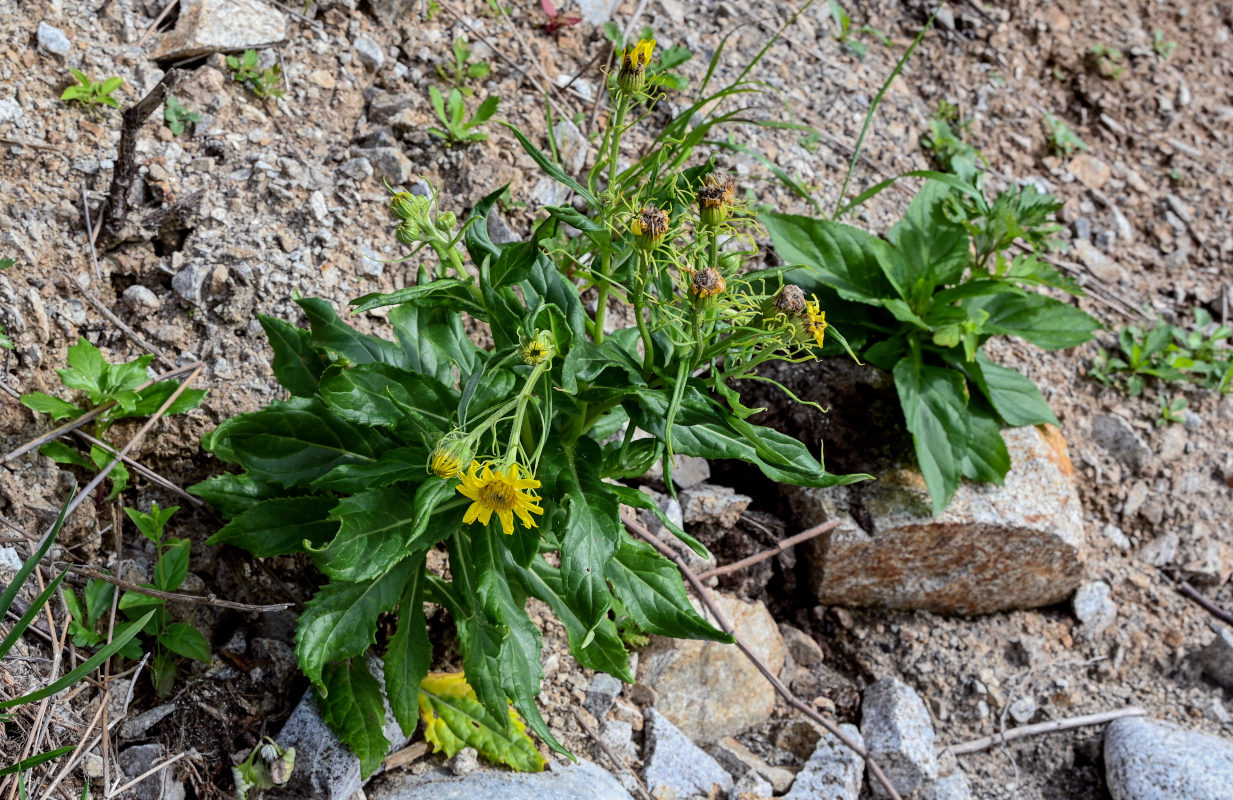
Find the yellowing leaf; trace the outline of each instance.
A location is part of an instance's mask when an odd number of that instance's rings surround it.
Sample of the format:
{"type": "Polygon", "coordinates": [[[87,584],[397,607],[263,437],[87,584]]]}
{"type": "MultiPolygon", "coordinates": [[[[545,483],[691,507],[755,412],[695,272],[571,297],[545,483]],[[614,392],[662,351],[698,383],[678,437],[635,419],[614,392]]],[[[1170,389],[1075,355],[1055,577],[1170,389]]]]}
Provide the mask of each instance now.
{"type": "Polygon", "coordinates": [[[427,675],[420,684],[419,703],[420,712],[425,728],[425,740],[433,745],[435,752],[444,752],[449,757],[468,746],[475,748],[480,755],[489,761],[506,764],[515,770],[525,772],[541,772],[546,762],[537,750],[522,721],[512,707],[509,712],[513,726],[509,735],[494,728],[490,723],[483,707],[462,673],[438,673],[427,675]]]}

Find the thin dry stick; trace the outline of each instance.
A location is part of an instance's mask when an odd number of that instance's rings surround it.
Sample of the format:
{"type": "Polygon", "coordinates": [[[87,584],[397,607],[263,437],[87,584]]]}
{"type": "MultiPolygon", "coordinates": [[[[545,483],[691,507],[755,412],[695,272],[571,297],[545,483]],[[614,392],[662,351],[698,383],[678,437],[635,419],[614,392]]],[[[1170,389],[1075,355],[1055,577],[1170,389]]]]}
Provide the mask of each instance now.
{"type": "Polygon", "coordinates": [[[656,800],[650,794],[641,778],[633,771],[625,760],[617,756],[595,730],[586,722],[578,708],[574,707],[572,711],[573,715],[586,734],[591,737],[617,770],[629,772],[634,777],[637,784],[637,793],[642,800],[656,800]]]}
{"type": "Polygon", "coordinates": [[[776,556],[796,545],[817,537],[828,532],[838,526],[839,521],[831,521],[813,527],[779,542],[773,547],[738,561],[700,573],[697,577],[704,581],[711,577],[729,574],[736,572],[776,556]]]}
{"type": "MultiPolygon", "coordinates": [[[[126,456],[122,460],[126,465],[152,482],[175,494],[187,502],[195,506],[201,506],[205,503],[200,499],[188,493],[170,480],[126,456]]],[[[91,436],[80,430],[73,430],[74,434],[88,443],[99,447],[109,454],[114,456],[117,451],[111,446],[91,436]]]]}
{"type": "Polygon", "coordinates": [[[182,752],[169,759],[151,768],[144,773],[119,787],[110,793],[105,795],[105,800],[109,800],[120,795],[133,786],[143,781],[147,778],[165,769],[187,755],[187,752],[182,752]]]}
{"type": "Polygon", "coordinates": [[[680,555],[662,543],[643,525],[629,514],[622,513],[622,520],[626,527],[653,546],[659,552],[673,561],[694,590],[696,594],[724,631],[733,637],[735,644],[788,704],[816,722],[836,737],[850,750],[862,758],[870,771],[892,800],[902,800],[896,789],[876,762],[870,758],[868,752],[854,741],[836,724],[799,699],[749,647],[735,631],[731,623],[710,597],[710,593],[680,555]]]}
{"type": "Polygon", "coordinates": [[[1228,624],[1233,625],[1233,615],[1224,609],[1214,603],[1192,587],[1188,582],[1183,582],[1177,589],[1178,592],[1194,602],[1214,616],[1228,624]]]}
{"type": "Polygon", "coordinates": [[[174,7],[178,4],[179,0],[170,0],[160,13],[147,28],[134,47],[139,48],[153,32],[162,22],[174,7]]]}
{"type": "Polygon", "coordinates": [[[82,734],[79,742],[69,756],[62,769],[54,778],[42,796],[41,800],[47,800],[52,792],[74,767],[84,750],[88,738],[99,721],[104,707],[108,704],[110,699],[109,695],[105,692],[102,697],[99,706],[94,715],[82,734]]]}
{"type": "Polygon", "coordinates": [[[112,576],[92,567],[56,561],[56,565],[75,573],[102,580],[125,590],[170,601],[211,606],[249,612],[272,612],[284,610],[295,605],[294,603],[284,603],[265,605],[253,605],[220,599],[215,594],[198,595],[160,591],[141,586],[112,576]]]}
{"type": "MultiPolygon", "coordinates": [[[[152,353],[165,365],[170,368],[176,367],[174,361],[167,356],[164,351],[148,341],[126,324],[113,312],[81,284],[79,280],[65,272],[61,272],[64,276],[82,295],[85,299],[109,321],[145,352],[152,353]]],[[[97,273],[98,264],[95,258],[95,267],[97,273]]],[[[91,252],[94,256],[94,248],[92,243],[91,252]]]]}
{"type": "Polygon", "coordinates": [[[1135,706],[1122,709],[1067,719],[1021,726],[1007,731],[1003,734],[995,734],[965,743],[950,746],[939,752],[949,751],[955,755],[962,755],[984,750],[996,745],[1026,737],[1041,734],[1100,724],[1124,717],[1143,716],[1147,714],[1146,710],[1135,706]]]}
{"type": "MultiPolygon", "coordinates": [[[[110,401],[84,413],[80,416],[28,442],[0,458],[0,465],[7,463],[44,444],[62,436],[85,424],[116,405],[116,401],[110,401]]],[[[138,393],[156,383],[173,378],[201,367],[201,362],[197,361],[172,370],[146,382],[137,387],[133,390],[138,393]]]]}
{"type": "Polygon", "coordinates": [[[34,142],[25,141],[9,137],[0,137],[0,143],[49,151],[56,151],[61,149],[46,143],[34,142]]]}
{"type": "Polygon", "coordinates": [[[89,249],[96,279],[100,281],[102,280],[101,272],[97,257],[97,253],[94,244],[95,239],[94,228],[90,212],[86,183],[83,178],[80,185],[83,208],[83,212],[87,228],[89,249]]]}

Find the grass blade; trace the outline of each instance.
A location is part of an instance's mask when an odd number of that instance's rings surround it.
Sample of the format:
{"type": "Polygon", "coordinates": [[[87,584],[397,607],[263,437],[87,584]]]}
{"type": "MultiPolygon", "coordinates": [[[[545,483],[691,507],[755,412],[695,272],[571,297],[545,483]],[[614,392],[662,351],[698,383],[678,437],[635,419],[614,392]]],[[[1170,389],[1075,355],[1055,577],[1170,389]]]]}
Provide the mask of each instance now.
{"type": "Polygon", "coordinates": [[[49,549],[60,531],[66,518],[69,503],[66,503],[62,508],[53,527],[41,545],[21,567],[4,593],[0,597],[0,616],[6,614],[17,594],[39,562],[49,549]]]}
{"type": "Polygon", "coordinates": [[[64,747],[32,756],[3,769],[0,769],[0,776],[10,775],[19,772],[24,772],[34,767],[56,758],[73,750],[74,746],[70,745],[64,747]]]}
{"type": "Polygon", "coordinates": [[[61,572],[30,605],[6,637],[0,643],[0,657],[6,655],[31,622],[49,600],[68,572],[61,572]]]}

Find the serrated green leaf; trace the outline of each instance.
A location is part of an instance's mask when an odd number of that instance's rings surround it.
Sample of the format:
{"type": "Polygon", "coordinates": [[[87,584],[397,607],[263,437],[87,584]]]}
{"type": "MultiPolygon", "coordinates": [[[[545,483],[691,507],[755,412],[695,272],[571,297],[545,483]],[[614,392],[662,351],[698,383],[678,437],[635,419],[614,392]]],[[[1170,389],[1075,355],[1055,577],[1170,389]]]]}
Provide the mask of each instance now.
{"type": "Polygon", "coordinates": [[[565,514],[561,553],[561,571],[566,601],[589,631],[611,609],[611,596],[604,575],[604,569],[621,542],[622,534],[619,519],[619,505],[600,477],[601,457],[598,446],[589,438],[583,437],[573,449],[546,453],[544,458],[556,460],[559,469],[553,495],[564,508],[565,514]]]}
{"type": "Polygon", "coordinates": [[[319,395],[332,411],[344,419],[362,425],[394,428],[408,423],[431,442],[452,427],[448,410],[457,405],[457,394],[430,376],[384,364],[372,363],[346,369],[331,367],[322,374],[319,395]]]}
{"type": "Polygon", "coordinates": [[[401,482],[418,482],[423,479],[429,456],[428,448],[411,448],[403,447],[383,452],[375,464],[342,464],[312,482],[313,489],[325,489],[347,493],[358,493],[370,488],[385,486],[401,482]]]}
{"type": "Polygon", "coordinates": [[[211,651],[209,643],[203,634],[191,625],[177,622],[169,625],[158,637],[159,643],[175,654],[206,663],[211,661],[211,651]]]}
{"type": "Polygon", "coordinates": [[[406,368],[410,367],[405,353],[396,344],[377,337],[361,333],[343,321],[327,301],[315,298],[300,298],[295,301],[303,309],[310,323],[312,342],[314,346],[328,352],[336,353],[354,364],[362,364],[376,362],[406,368]]]}
{"type": "Polygon", "coordinates": [[[429,639],[423,610],[424,568],[425,555],[421,553],[412,557],[411,575],[404,589],[399,603],[398,622],[384,657],[384,674],[387,693],[391,709],[404,735],[412,736],[418,721],[418,697],[420,684],[431,666],[431,643],[429,639]]]}
{"type": "Polygon", "coordinates": [[[907,355],[896,364],[893,371],[896,387],[908,430],[912,433],[918,462],[932,497],[934,515],[940,514],[959,485],[964,455],[968,448],[970,433],[967,392],[963,376],[955,370],[920,364],[907,355]]]}
{"type": "Polygon", "coordinates": [[[1101,324],[1085,312],[1066,303],[1036,293],[1028,293],[1021,295],[1000,294],[987,298],[977,298],[970,302],[989,313],[989,318],[982,327],[984,333],[1015,336],[1045,349],[1062,349],[1077,346],[1091,340],[1094,330],[1101,328],[1101,324]]]}
{"type": "Polygon", "coordinates": [[[389,319],[398,340],[410,363],[410,369],[421,374],[433,377],[443,386],[453,386],[455,382],[455,369],[466,375],[475,369],[480,351],[467,337],[460,314],[449,308],[422,308],[410,303],[391,309],[389,319]]]}
{"type": "Polygon", "coordinates": [[[187,488],[187,492],[204,500],[217,510],[223,517],[232,518],[251,508],[263,499],[277,493],[276,488],[263,481],[259,481],[247,473],[232,474],[223,472],[187,488]]]}
{"type": "Polygon", "coordinates": [[[280,384],[295,396],[309,397],[314,395],[326,363],[312,346],[312,337],[309,332],[277,318],[265,315],[257,316],[274,352],[272,369],[280,384]]]}
{"type": "Polygon", "coordinates": [[[206,545],[229,544],[246,549],[257,557],[268,557],[305,551],[305,542],[315,545],[329,541],[338,531],[338,522],[327,517],[338,501],[336,497],[313,496],[260,500],[236,514],[231,521],[207,540],[206,545]]]}
{"type": "Polygon", "coordinates": [[[882,266],[892,257],[890,246],[885,242],[859,229],[829,220],[775,213],[758,216],[770,233],[775,249],[788,264],[806,267],[792,274],[794,278],[802,272],[807,281],[799,281],[808,288],[808,282],[820,283],[833,288],[845,299],[879,306],[883,298],[895,296],[895,290],[882,266]]]}
{"type": "Polygon", "coordinates": [[[22,395],[20,399],[21,404],[37,412],[48,414],[52,417],[53,421],[57,421],[70,418],[74,419],[83,414],[84,410],[75,405],[41,392],[30,392],[22,395]]]}
{"type": "Polygon", "coordinates": [[[427,283],[410,286],[391,293],[383,293],[375,292],[364,295],[351,301],[352,313],[356,314],[381,307],[406,303],[416,303],[436,294],[447,293],[453,296],[459,295],[458,290],[463,290],[462,296],[469,294],[470,281],[465,282],[455,278],[442,278],[427,283]]]}
{"type": "Polygon", "coordinates": [[[421,717],[425,726],[425,740],[432,744],[435,752],[442,752],[451,757],[464,747],[473,747],[487,760],[505,764],[518,771],[537,772],[542,770],[546,762],[535,748],[521,721],[513,711],[509,711],[511,724],[507,732],[492,727],[481,704],[462,673],[432,673],[421,682],[420,701],[421,717]]]}
{"type": "Polygon", "coordinates": [[[970,249],[970,235],[961,222],[951,219],[947,212],[948,207],[954,203],[952,191],[940,182],[930,180],[917,193],[901,221],[891,228],[887,236],[895,249],[895,257],[885,262],[893,267],[887,275],[896,285],[902,298],[916,305],[931,297],[936,287],[951,284],[958,280],[968,265],[970,249]]]}
{"type": "Polygon", "coordinates": [[[298,623],[295,648],[302,672],[325,693],[329,690],[323,685],[322,671],[327,663],[362,655],[375,641],[377,621],[380,614],[391,609],[399,600],[402,590],[417,563],[416,559],[406,559],[375,580],[360,582],[334,581],[321,588],[306,605],[298,623]]]}
{"type": "Polygon", "coordinates": [[[690,603],[678,567],[648,545],[625,539],[604,572],[613,587],[613,592],[640,629],[647,633],[680,638],[699,639],[729,643],[734,641],[731,636],[717,629],[697,614],[690,603]]]}
{"type": "Polygon", "coordinates": [[[319,688],[319,706],[322,717],[339,738],[360,760],[362,778],[366,778],[378,768],[388,752],[390,744],[383,734],[385,711],[379,683],[369,670],[364,658],[353,658],[329,666],[323,676],[325,685],[319,688]]]}
{"type": "Polygon", "coordinates": [[[1001,435],[999,422],[988,408],[983,404],[975,400],[969,404],[969,439],[968,446],[963,454],[961,465],[963,476],[971,480],[986,482],[1002,485],[1005,477],[1011,466],[1011,459],[1005,442],[1001,435]]]}
{"type": "Polygon", "coordinates": [[[68,369],[57,369],[62,382],[66,387],[77,389],[86,393],[94,404],[103,403],[103,389],[104,375],[108,365],[98,348],[83,337],[79,337],[78,342],[68,348],[67,355],[68,369]]]}

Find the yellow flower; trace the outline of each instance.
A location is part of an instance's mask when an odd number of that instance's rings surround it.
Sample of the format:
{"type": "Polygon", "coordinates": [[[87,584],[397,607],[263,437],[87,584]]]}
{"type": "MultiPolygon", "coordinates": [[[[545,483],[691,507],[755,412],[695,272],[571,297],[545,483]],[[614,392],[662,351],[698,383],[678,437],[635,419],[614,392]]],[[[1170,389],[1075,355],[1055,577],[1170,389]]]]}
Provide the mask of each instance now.
{"type": "Polygon", "coordinates": [[[620,68],[618,73],[617,82],[620,89],[628,94],[636,94],[644,89],[646,82],[646,69],[651,60],[656,40],[641,39],[635,45],[622,51],[620,68]]]}
{"type": "Polygon", "coordinates": [[[633,216],[629,228],[634,238],[634,243],[639,249],[651,250],[658,246],[667,233],[669,225],[669,217],[667,213],[653,206],[647,206],[633,216]]]}
{"type": "Polygon", "coordinates": [[[825,312],[820,309],[820,303],[815,299],[807,302],[805,312],[807,332],[812,335],[818,347],[823,347],[824,343],[824,336],[827,326],[825,316],[825,312]]]}
{"type": "Polygon", "coordinates": [[[482,465],[477,461],[473,460],[467,472],[460,476],[461,484],[456,488],[462,495],[473,501],[464,515],[463,522],[469,525],[477,520],[487,527],[494,512],[499,517],[504,534],[512,535],[514,514],[528,528],[538,527],[531,513],[542,515],[538,496],[527,491],[540,488],[541,482],[533,478],[520,478],[522,468],[517,463],[511,464],[503,473],[499,465],[494,472],[492,461],[482,465]]]}
{"type": "Polygon", "coordinates": [[[445,479],[453,478],[459,475],[465,462],[472,457],[473,452],[470,445],[459,432],[455,431],[444,435],[438,442],[431,453],[429,461],[429,471],[438,476],[445,479]]]}

